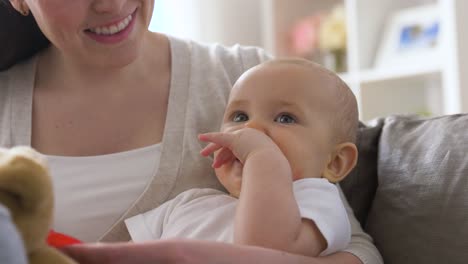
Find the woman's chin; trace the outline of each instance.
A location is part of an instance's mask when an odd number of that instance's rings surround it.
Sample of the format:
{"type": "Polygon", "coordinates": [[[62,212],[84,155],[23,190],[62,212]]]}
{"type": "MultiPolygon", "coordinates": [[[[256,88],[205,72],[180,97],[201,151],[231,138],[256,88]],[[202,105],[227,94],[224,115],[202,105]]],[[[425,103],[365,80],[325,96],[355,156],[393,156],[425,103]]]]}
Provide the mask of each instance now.
{"type": "Polygon", "coordinates": [[[134,54],[128,54],[124,55],[120,54],[119,56],[115,56],[97,57],[94,61],[93,66],[106,70],[113,69],[122,69],[126,67],[136,61],[138,57],[134,54]]]}

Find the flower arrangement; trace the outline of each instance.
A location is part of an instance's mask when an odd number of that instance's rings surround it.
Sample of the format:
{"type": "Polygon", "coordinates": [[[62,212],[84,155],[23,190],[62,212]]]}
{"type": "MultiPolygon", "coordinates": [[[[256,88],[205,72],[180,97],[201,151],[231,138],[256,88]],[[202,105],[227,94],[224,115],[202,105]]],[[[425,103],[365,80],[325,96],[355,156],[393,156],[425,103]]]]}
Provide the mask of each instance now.
{"type": "Polygon", "coordinates": [[[291,30],[290,38],[289,53],[294,56],[299,56],[307,59],[320,61],[326,67],[338,72],[346,71],[345,62],[347,43],[346,18],[345,10],[343,5],[338,5],[333,8],[331,12],[327,13],[320,12],[301,19],[295,23],[291,30]]]}
{"type": "Polygon", "coordinates": [[[342,72],[346,70],[346,65],[345,61],[347,45],[346,16],[344,7],[341,5],[337,5],[332,11],[322,22],[320,27],[319,38],[319,45],[322,52],[326,54],[325,60],[324,64],[329,67],[338,72],[342,72]]]}
{"type": "Polygon", "coordinates": [[[325,51],[346,50],[347,37],[346,26],[346,22],[345,11],[343,6],[340,5],[335,7],[329,15],[324,18],[320,25],[319,36],[319,45],[321,50],[325,51]]]}
{"type": "Polygon", "coordinates": [[[293,26],[291,31],[290,52],[293,55],[311,59],[311,56],[318,50],[319,46],[320,25],[323,18],[323,14],[316,14],[301,19],[293,26]]]}

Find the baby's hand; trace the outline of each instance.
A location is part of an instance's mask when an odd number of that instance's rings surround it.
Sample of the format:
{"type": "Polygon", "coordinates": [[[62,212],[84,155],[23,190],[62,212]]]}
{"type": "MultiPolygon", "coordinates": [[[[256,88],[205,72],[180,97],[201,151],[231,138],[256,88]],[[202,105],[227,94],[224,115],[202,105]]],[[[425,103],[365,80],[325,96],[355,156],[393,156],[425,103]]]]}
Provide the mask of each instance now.
{"type": "Polygon", "coordinates": [[[203,156],[207,156],[218,150],[220,150],[215,157],[213,163],[213,168],[219,168],[224,164],[236,158],[244,165],[246,161],[252,154],[264,151],[279,151],[281,152],[277,145],[265,134],[258,130],[251,128],[245,128],[231,132],[217,132],[201,134],[199,136],[200,141],[211,142],[200,152],[203,156]]]}

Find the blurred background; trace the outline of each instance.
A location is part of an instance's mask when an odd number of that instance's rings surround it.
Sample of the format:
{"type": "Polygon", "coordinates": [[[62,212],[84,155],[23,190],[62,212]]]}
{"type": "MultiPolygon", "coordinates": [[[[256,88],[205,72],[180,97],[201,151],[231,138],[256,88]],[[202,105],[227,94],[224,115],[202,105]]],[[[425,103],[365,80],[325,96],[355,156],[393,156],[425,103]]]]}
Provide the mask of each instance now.
{"type": "Polygon", "coordinates": [[[242,44],[262,47],[275,56],[298,56],[315,61],[336,72],[350,87],[358,98],[361,120],[367,121],[374,118],[394,114],[414,114],[430,116],[468,112],[468,27],[464,26],[468,21],[464,10],[468,10],[468,0],[156,0],[150,30],[204,42],[215,42],[227,45],[242,44]]]}

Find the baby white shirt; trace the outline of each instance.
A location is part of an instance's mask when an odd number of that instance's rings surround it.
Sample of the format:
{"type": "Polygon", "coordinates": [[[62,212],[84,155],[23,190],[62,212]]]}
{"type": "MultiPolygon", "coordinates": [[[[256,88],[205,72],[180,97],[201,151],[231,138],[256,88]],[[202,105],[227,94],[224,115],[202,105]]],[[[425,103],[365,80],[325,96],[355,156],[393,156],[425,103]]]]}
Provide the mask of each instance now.
{"type": "MultiPolygon", "coordinates": [[[[205,240],[231,243],[233,239],[233,232],[234,220],[238,199],[214,189],[191,189],[180,194],[173,199],[152,210],[124,220],[133,241],[138,242],[171,238],[181,238],[205,240]]],[[[327,249],[320,255],[327,255],[345,249],[351,239],[351,230],[346,211],[336,186],[330,183],[326,179],[308,178],[295,181],[293,185],[294,193],[302,218],[313,220],[327,242],[327,249]]]]}

